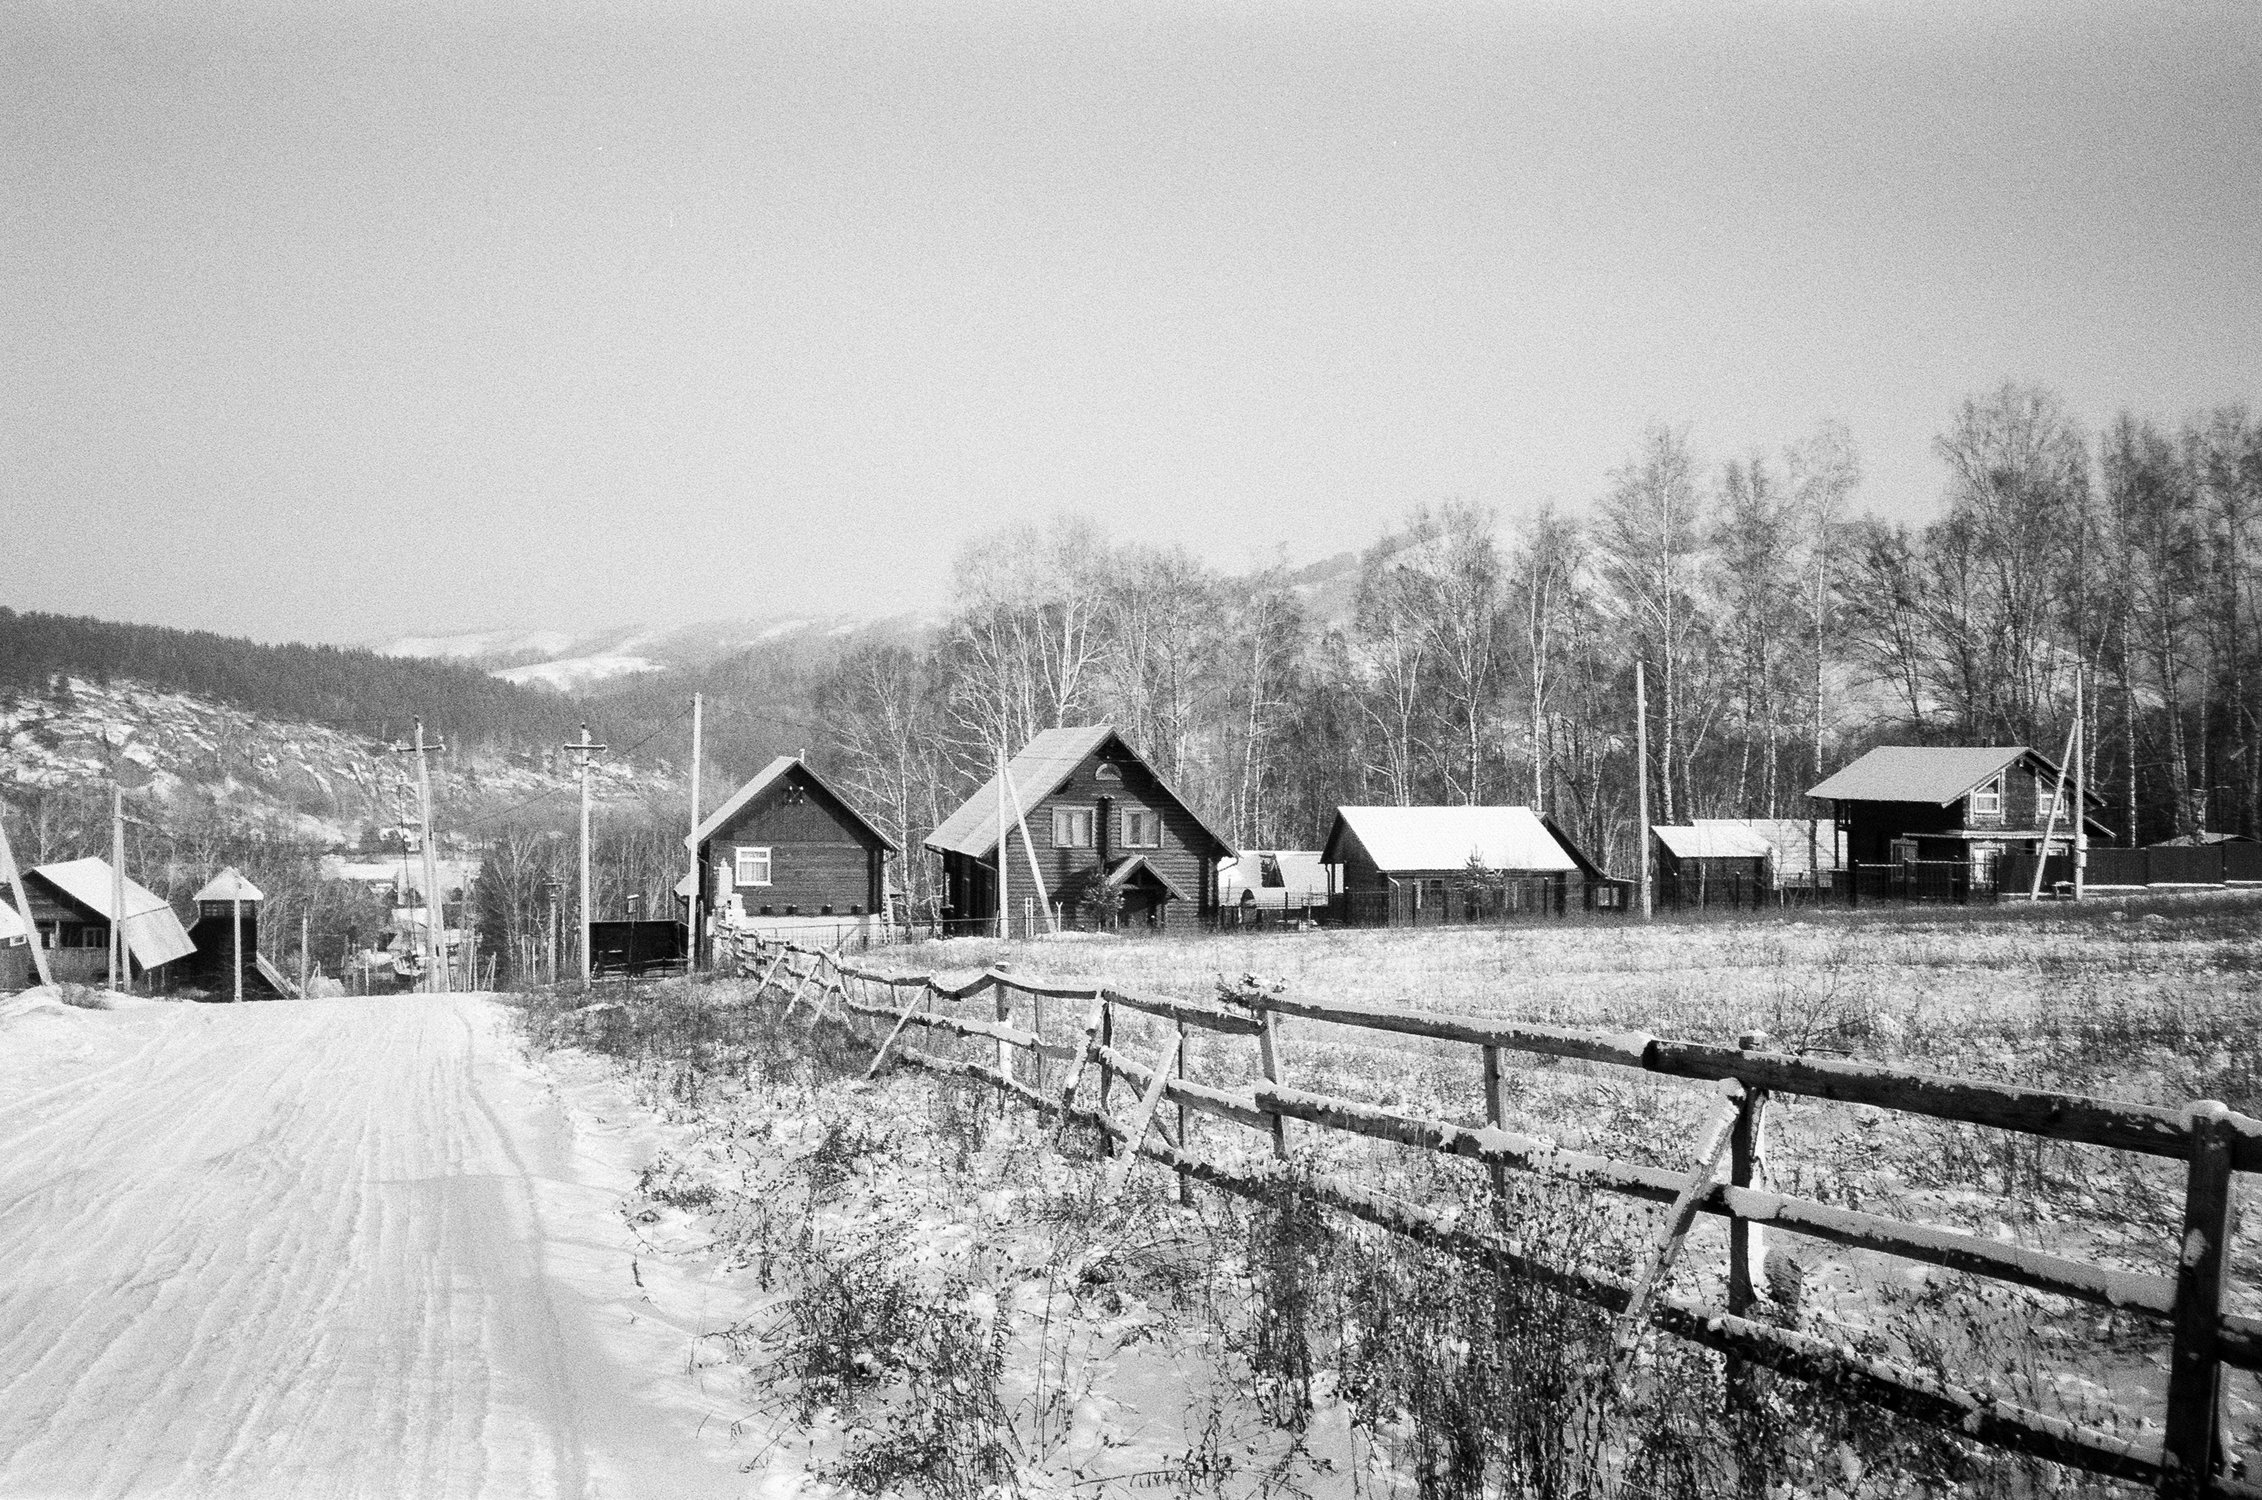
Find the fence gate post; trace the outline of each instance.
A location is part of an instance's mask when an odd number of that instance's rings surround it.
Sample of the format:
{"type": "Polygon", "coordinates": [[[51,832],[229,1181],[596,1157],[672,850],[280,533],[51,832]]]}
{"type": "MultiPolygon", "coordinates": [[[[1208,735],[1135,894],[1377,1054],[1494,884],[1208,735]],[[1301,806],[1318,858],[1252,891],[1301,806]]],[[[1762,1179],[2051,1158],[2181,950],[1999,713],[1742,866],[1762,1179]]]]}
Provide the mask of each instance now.
{"type": "Polygon", "coordinates": [[[2191,1146],[2183,1234],[2179,1249],[2172,1319],[2173,1335],[2162,1452],[2161,1496],[2197,1498],[2205,1493],[2215,1468],[2219,1438],[2220,1366],[2216,1350],[2231,1212],[2233,1134],[2226,1105],[2202,1100],[2190,1109],[2191,1146]]]}

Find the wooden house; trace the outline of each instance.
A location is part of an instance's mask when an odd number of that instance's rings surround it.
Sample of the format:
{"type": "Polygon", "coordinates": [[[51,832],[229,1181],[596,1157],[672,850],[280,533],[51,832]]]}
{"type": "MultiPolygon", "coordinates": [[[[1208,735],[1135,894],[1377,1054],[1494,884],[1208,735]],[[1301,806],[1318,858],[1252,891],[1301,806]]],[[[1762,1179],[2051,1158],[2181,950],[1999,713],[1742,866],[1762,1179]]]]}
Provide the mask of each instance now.
{"type": "MultiPolygon", "coordinates": [[[[33,867],[22,874],[32,920],[57,982],[95,983],[108,981],[110,932],[116,882],[109,862],[92,857],[33,867]]],[[[151,972],[193,953],[194,946],[168,902],[129,878],[123,881],[125,900],[123,926],[131,968],[151,972]]]]}
{"type": "Polygon", "coordinates": [[[1356,925],[1417,925],[1493,919],[1517,911],[1553,910],[1615,903],[1617,886],[1553,821],[1521,806],[1339,807],[1321,853],[1322,862],[1342,870],[1332,919],[1356,925]]]}
{"type": "MultiPolygon", "coordinates": [[[[1958,893],[1995,888],[1995,863],[2006,854],[2032,855],[2041,849],[2060,768],[2030,747],[1895,747],[1875,748],[1810,790],[1809,796],[1832,802],[1847,865],[1854,870],[1900,870],[1904,880],[1935,871],[1958,893]]],[[[2073,835],[2070,786],[2066,805],[2060,808],[2051,850],[2070,849],[2073,835]]],[[[2092,815],[2087,824],[2092,837],[2109,837],[2111,832],[2092,815]]],[[[2092,793],[2084,797],[2090,809],[2102,807],[2104,800],[2092,793]]]]}
{"type": "Polygon", "coordinates": [[[1771,851],[1769,878],[1776,887],[1830,887],[1832,874],[1839,866],[1837,828],[1832,820],[1775,818],[1713,819],[1691,819],[1689,825],[1697,829],[1733,828],[1746,831],[1765,841],[1771,851]]]}
{"type": "Polygon", "coordinates": [[[1755,831],[1718,820],[1710,820],[1704,825],[1652,825],[1658,894],[1667,901],[1696,905],[1757,898],[1757,893],[1771,887],[1774,851],[1772,845],[1755,831]]]}
{"type": "Polygon", "coordinates": [[[954,932],[993,932],[997,913],[1001,807],[1009,834],[1005,878],[1010,920],[1018,931],[1041,922],[1039,899],[1056,907],[1063,920],[1078,925],[1162,926],[1188,920],[1213,923],[1218,907],[1217,865],[1236,853],[1109,725],[1049,729],[1036,735],[1006,766],[1010,795],[994,776],[927,838],[926,847],[941,856],[946,919],[954,932]]]}
{"type": "Polygon", "coordinates": [[[686,841],[706,875],[691,919],[704,944],[716,921],[768,930],[869,928],[883,914],[886,858],[901,846],[831,788],[799,757],[779,756],[717,808],[686,841]]]}

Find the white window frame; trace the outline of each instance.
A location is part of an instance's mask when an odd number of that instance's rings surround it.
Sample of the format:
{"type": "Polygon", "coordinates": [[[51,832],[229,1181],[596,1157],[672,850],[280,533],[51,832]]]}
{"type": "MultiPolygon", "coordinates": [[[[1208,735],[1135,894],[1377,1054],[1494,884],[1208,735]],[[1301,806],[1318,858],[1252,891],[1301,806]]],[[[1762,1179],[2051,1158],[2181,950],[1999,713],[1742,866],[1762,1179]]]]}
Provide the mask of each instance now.
{"type": "Polygon", "coordinates": [[[2001,818],[2003,813],[2005,786],[2005,777],[1999,774],[1984,786],[1974,789],[1970,796],[1970,813],[1975,818],[2001,818]]]}
{"type": "Polygon", "coordinates": [[[739,888],[772,886],[774,870],[772,846],[738,846],[735,852],[734,876],[735,884],[739,888]],[[759,862],[759,878],[755,878],[751,868],[759,862]]]}
{"type": "Polygon", "coordinates": [[[1089,807],[1056,806],[1051,809],[1052,821],[1052,847],[1059,849],[1082,849],[1096,847],[1097,819],[1096,809],[1089,807]],[[1085,836],[1079,841],[1072,836],[1077,820],[1081,818],[1085,836]],[[1063,837],[1065,828],[1071,836],[1063,837]]]}
{"type": "Polygon", "coordinates": [[[1122,847],[1129,849],[1158,849],[1162,847],[1163,824],[1160,812],[1147,809],[1126,809],[1122,814],[1122,847]],[[1136,819],[1150,819],[1154,836],[1150,839],[1143,840],[1133,836],[1133,824],[1136,819]]]}

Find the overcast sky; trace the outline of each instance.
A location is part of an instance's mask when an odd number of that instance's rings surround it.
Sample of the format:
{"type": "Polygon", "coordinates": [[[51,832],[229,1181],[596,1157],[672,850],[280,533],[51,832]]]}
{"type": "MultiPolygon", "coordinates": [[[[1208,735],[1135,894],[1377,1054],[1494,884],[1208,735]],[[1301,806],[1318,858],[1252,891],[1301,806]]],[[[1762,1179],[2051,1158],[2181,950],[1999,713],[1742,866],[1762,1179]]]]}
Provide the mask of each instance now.
{"type": "Polygon", "coordinates": [[[1008,518],[1080,507],[1121,533],[1189,544],[1226,568],[1362,545],[1416,501],[1590,505],[1647,421],[1685,423],[1707,464],[1843,419],[1864,451],[1868,507],[1917,519],[1939,504],[1931,440],[1960,398],[2011,376],[2055,386],[2093,426],[2125,406],[2170,417],[2257,393],[2262,344],[2262,8],[2252,4],[1671,6],[905,5],[116,5],[9,0],[0,19],[0,602],[280,638],[357,640],[410,631],[936,606],[958,546],[1008,518]]]}

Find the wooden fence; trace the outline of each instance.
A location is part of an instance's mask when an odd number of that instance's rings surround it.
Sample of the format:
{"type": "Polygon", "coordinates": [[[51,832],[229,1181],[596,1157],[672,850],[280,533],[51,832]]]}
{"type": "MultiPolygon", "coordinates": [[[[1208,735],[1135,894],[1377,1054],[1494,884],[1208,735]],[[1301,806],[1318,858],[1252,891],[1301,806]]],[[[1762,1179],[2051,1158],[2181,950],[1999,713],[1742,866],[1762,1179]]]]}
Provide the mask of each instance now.
{"type": "Polygon", "coordinates": [[[2232,1474],[2223,1450],[2222,1391],[2225,1367],[2262,1371],[2262,1320],[2224,1311],[2235,1172],[2262,1172],[2262,1124],[2212,1102],[2162,1109],[1767,1050],[1758,1036],[1737,1047],[1261,993],[1231,1007],[1133,995],[1108,986],[1039,982],[995,967],[956,987],[924,974],[885,974],[806,946],[740,935],[733,950],[760,995],[786,993],[785,1019],[807,1001],[807,1024],[883,1031],[869,1073],[891,1061],[989,1085],[1043,1116],[1086,1125],[1129,1147],[1110,1169],[1117,1189],[1135,1154],[1235,1194],[1267,1200],[1291,1183],[1339,1212],[1556,1289],[1692,1342],[1989,1446],[2155,1487],[2161,1495],[2262,1498],[2262,1488],[2232,1474]],[[1768,1100],[1776,1093],[1837,1101],[2188,1163],[2180,1253],[2174,1276],[2117,1271],[1981,1237],[1766,1191],[1761,1160],[1768,1100]],[[2172,1338],[2164,1429],[2159,1441],[2123,1439],[1814,1335],[1754,1320],[1753,1225],[2161,1319],[2172,1338]],[[1481,1161],[1499,1186],[1510,1171],[1671,1207],[1645,1274],[1637,1279],[1559,1267],[1525,1254],[1512,1235],[1336,1179],[1294,1176],[1287,1165],[1290,1121],[1481,1161]],[[1504,1053],[1581,1060],[1713,1085],[1721,1094],[1697,1170],[1689,1174],[1572,1151],[1505,1129],[1504,1053]],[[1479,1048],[1488,1124],[1474,1128],[1294,1088],[1283,1078],[1277,1024],[1282,1016],[1479,1048]],[[1702,1306],[1659,1291],[1695,1214],[1729,1221],[1726,1307],[1702,1306]],[[1251,1038],[1262,1080],[1246,1091],[1215,1088],[1184,1076],[1190,1031],[1251,1038]],[[1219,1117],[1270,1138],[1270,1164],[1206,1160],[1188,1148],[1188,1111],[1219,1117]],[[1114,1021],[1122,1009],[1166,1020],[1175,1032],[1158,1057],[1143,1062],[1118,1048],[1114,1021]],[[904,1041],[910,1029],[995,1043],[995,1064],[941,1057],[904,1041]],[[1048,1000],[1083,1006],[1081,1038],[1072,1045],[1044,1040],[1038,1007],[1048,1000]],[[1066,1084],[1056,1095],[1021,1078],[1015,1053],[1067,1064],[1066,1084]],[[987,995],[995,1004],[978,1020],[933,1009],[987,995]],[[1110,1105],[1118,1079],[1136,1091],[1137,1106],[1126,1121],[1110,1105]],[[1086,1076],[1096,1073],[1095,1104],[1078,1103],[1086,1076]],[[1165,1099],[1177,1108],[1175,1133],[1158,1116],[1165,1099]]]}

